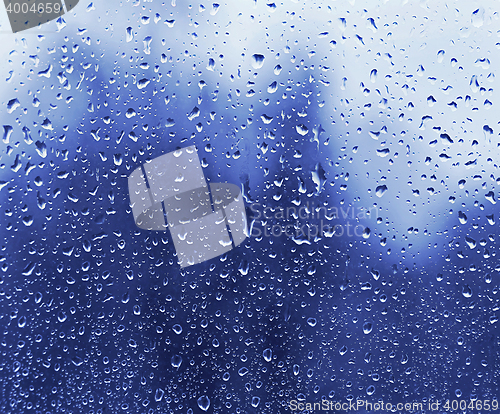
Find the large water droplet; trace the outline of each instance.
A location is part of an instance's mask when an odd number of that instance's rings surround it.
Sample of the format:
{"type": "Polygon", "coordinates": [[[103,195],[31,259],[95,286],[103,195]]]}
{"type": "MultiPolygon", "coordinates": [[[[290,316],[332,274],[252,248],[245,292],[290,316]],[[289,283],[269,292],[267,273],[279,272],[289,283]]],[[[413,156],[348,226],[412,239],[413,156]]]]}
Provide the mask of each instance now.
{"type": "Polygon", "coordinates": [[[75,366],[79,366],[83,364],[83,361],[81,357],[77,356],[76,355],[73,359],[72,357],[72,362],[75,366]]]}
{"type": "Polygon", "coordinates": [[[273,93],[277,91],[278,87],[278,85],[276,81],[274,81],[268,86],[267,91],[269,93],[273,93]]]}
{"type": "Polygon", "coordinates": [[[18,99],[16,98],[14,98],[9,101],[7,105],[7,109],[9,114],[13,112],[16,108],[20,106],[20,103],[18,99]]]}
{"type": "Polygon", "coordinates": [[[21,328],[25,327],[26,323],[26,321],[27,321],[25,316],[23,316],[19,318],[18,323],[18,327],[21,328]]]}
{"type": "Polygon", "coordinates": [[[468,298],[472,297],[472,290],[469,285],[465,285],[462,290],[462,293],[465,298],[468,298]]]}
{"type": "Polygon", "coordinates": [[[371,231],[370,228],[366,227],[365,227],[362,233],[362,237],[365,239],[368,239],[370,236],[371,231]]]}
{"type": "Polygon", "coordinates": [[[260,401],[260,397],[255,396],[253,397],[252,398],[251,405],[255,408],[259,405],[260,401]]]}
{"type": "Polygon", "coordinates": [[[129,42],[133,40],[133,36],[132,27],[127,27],[126,32],[126,42],[129,42]]]}
{"type": "Polygon", "coordinates": [[[301,136],[305,136],[308,132],[308,128],[304,125],[302,124],[300,124],[296,126],[296,130],[301,136]]]}
{"type": "Polygon", "coordinates": [[[308,318],[307,322],[309,326],[313,327],[316,326],[317,322],[318,321],[314,318],[308,318]]]}
{"type": "Polygon", "coordinates": [[[210,406],[210,401],[209,397],[205,396],[202,396],[198,398],[197,403],[200,409],[207,412],[210,406]]]}
{"type": "Polygon", "coordinates": [[[386,185],[381,185],[376,187],[376,194],[378,197],[382,197],[386,192],[388,188],[387,187],[386,185]]]}
{"type": "Polygon", "coordinates": [[[252,57],[252,67],[255,69],[259,69],[263,66],[265,58],[265,56],[261,54],[254,54],[252,57]]]}
{"type": "Polygon", "coordinates": [[[471,21],[474,27],[480,27],[483,25],[484,21],[484,19],[485,9],[481,7],[481,8],[476,9],[472,14],[471,17],[471,21]]]}
{"type": "Polygon", "coordinates": [[[171,363],[172,367],[178,369],[181,365],[183,361],[182,357],[179,355],[173,355],[171,359],[171,363]]]}
{"type": "Polygon", "coordinates": [[[199,108],[195,106],[192,110],[188,115],[188,119],[191,121],[192,120],[200,115],[200,110],[199,108]]]}
{"type": "Polygon", "coordinates": [[[467,216],[461,211],[458,212],[459,222],[462,224],[466,224],[467,222],[467,216]]]}
{"type": "Polygon", "coordinates": [[[159,388],[158,388],[155,393],[155,400],[156,402],[160,402],[162,399],[164,395],[164,390],[159,388]]]}

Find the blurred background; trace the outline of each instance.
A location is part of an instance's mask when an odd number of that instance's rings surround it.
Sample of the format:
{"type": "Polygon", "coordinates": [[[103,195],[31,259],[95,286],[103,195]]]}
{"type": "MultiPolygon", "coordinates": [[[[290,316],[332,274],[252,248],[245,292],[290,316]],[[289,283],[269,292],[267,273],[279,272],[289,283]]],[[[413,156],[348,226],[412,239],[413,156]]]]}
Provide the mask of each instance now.
{"type": "Polygon", "coordinates": [[[498,333],[499,289],[497,246],[498,157],[497,72],[500,45],[497,3],[485,1],[360,1],[191,3],[175,1],[82,2],[56,21],[12,35],[4,9],[0,18],[1,52],[7,58],[1,68],[0,241],[0,410],[4,413],[287,413],[291,399],[307,402],[363,400],[388,403],[495,399],[498,395],[500,338],[498,333]],[[236,183],[242,189],[252,227],[263,230],[224,256],[180,270],[169,232],[149,232],[136,228],[129,203],[127,177],[136,168],[161,154],[196,144],[207,181],[236,183]],[[286,221],[307,229],[325,223],[337,230],[313,237],[268,234],[286,221]],[[304,208],[307,213],[297,219],[276,214],[287,207],[304,208]],[[268,217],[255,217],[266,208],[268,217]]]}

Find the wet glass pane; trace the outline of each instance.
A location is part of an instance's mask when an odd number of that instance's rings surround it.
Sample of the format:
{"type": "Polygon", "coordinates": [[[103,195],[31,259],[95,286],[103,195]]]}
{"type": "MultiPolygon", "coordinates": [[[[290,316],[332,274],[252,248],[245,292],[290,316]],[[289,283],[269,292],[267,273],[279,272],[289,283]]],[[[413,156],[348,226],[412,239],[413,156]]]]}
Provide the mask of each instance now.
{"type": "Polygon", "coordinates": [[[134,2],[82,2],[39,3],[52,14],[36,17],[45,23],[25,29],[22,1],[0,9],[1,65],[0,224],[0,412],[5,413],[271,413],[327,411],[439,412],[474,412],[498,410],[500,339],[498,332],[500,266],[497,258],[499,161],[497,67],[500,46],[498,5],[490,1],[272,2],[244,1],[220,3],[134,2]]]}

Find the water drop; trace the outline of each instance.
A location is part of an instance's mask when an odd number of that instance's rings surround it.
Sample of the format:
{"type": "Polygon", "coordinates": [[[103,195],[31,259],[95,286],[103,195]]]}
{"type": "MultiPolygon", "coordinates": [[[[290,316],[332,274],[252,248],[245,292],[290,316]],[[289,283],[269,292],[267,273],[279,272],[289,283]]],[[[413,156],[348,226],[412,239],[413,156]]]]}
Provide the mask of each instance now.
{"type": "Polygon", "coordinates": [[[59,322],[61,322],[61,323],[66,321],[67,319],[67,314],[64,312],[62,311],[58,313],[58,317],[57,317],[59,322]]]}
{"type": "Polygon", "coordinates": [[[484,22],[484,19],[485,9],[481,7],[481,8],[476,9],[472,14],[471,19],[471,21],[474,27],[478,27],[477,28],[482,26],[484,22]]]}
{"type": "Polygon", "coordinates": [[[23,316],[18,319],[18,327],[21,328],[25,327],[26,325],[27,320],[25,316],[23,316]]]}
{"type": "Polygon", "coordinates": [[[188,115],[188,119],[191,121],[192,120],[200,115],[200,110],[199,108],[195,106],[192,110],[188,115]]]}
{"type": "Polygon", "coordinates": [[[252,67],[255,69],[259,69],[263,66],[265,58],[265,56],[261,54],[254,54],[252,57],[252,67]]]}
{"type": "Polygon", "coordinates": [[[277,91],[278,87],[278,85],[276,81],[274,81],[268,86],[267,91],[269,93],[273,93],[277,91]]]}
{"type": "Polygon", "coordinates": [[[129,42],[133,40],[133,36],[132,27],[127,27],[126,32],[126,42],[129,42]]]}
{"type": "Polygon", "coordinates": [[[272,122],[273,118],[271,115],[271,117],[266,115],[267,114],[263,114],[262,113],[261,118],[265,125],[266,124],[270,124],[272,122]]]}
{"type": "Polygon", "coordinates": [[[155,400],[156,402],[160,402],[162,399],[164,395],[164,390],[159,388],[158,388],[155,393],[155,400]]]}
{"type": "Polygon", "coordinates": [[[376,193],[377,197],[381,197],[386,193],[387,189],[388,189],[386,185],[381,185],[376,187],[376,193]]]}
{"type": "Polygon", "coordinates": [[[217,3],[213,3],[212,6],[212,8],[210,12],[210,15],[214,16],[215,15],[216,15],[219,10],[220,6],[221,5],[217,3]]]}
{"type": "Polygon", "coordinates": [[[146,78],[143,78],[137,82],[137,85],[138,89],[143,89],[147,87],[150,82],[150,80],[146,78]]]}
{"type": "Polygon", "coordinates": [[[296,126],[296,130],[301,136],[305,136],[308,132],[308,128],[304,125],[302,124],[300,124],[296,126]]]}
{"type": "Polygon", "coordinates": [[[469,285],[465,285],[462,290],[462,294],[465,298],[469,298],[472,297],[472,290],[469,285]]]}
{"type": "Polygon", "coordinates": [[[11,134],[12,136],[13,130],[13,129],[11,125],[3,125],[4,130],[3,139],[2,137],[3,143],[9,143],[10,139],[11,134]]]}
{"type": "Polygon", "coordinates": [[[260,397],[255,396],[253,397],[252,398],[251,405],[255,408],[259,405],[260,401],[260,397]]]}
{"type": "Polygon", "coordinates": [[[202,396],[198,398],[197,403],[199,408],[203,411],[208,411],[208,410],[210,406],[210,401],[209,397],[205,396],[202,396]]]}
{"type": "Polygon", "coordinates": [[[461,211],[458,212],[459,222],[462,224],[466,224],[467,222],[467,216],[461,211]]]}
{"type": "Polygon", "coordinates": [[[7,109],[9,114],[13,112],[14,110],[20,106],[20,103],[18,99],[16,98],[12,99],[7,103],[7,109]]]}
{"type": "Polygon", "coordinates": [[[132,108],[128,108],[125,114],[126,118],[130,119],[131,118],[137,115],[136,111],[132,108]]]}
{"type": "Polygon", "coordinates": [[[182,357],[179,355],[173,355],[171,358],[171,363],[172,367],[178,369],[181,365],[183,361],[182,357]]]}
{"type": "Polygon", "coordinates": [[[75,366],[79,366],[83,364],[83,361],[81,357],[77,356],[76,355],[73,359],[72,357],[72,362],[75,366]]]}

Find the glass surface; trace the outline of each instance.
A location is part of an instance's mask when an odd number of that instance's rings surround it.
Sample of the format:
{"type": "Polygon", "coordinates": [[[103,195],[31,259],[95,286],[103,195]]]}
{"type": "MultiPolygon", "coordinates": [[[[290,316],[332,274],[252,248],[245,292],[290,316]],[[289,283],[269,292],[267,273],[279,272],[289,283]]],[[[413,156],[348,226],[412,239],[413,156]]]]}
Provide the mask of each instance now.
{"type": "Polygon", "coordinates": [[[0,232],[0,413],[270,413],[331,411],[384,412],[488,412],[498,410],[500,356],[498,230],[499,139],[497,70],[500,54],[498,3],[490,1],[323,1],[194,3],[137,1],[65,3],[67,13],[40,26],[13,34],[5,9],[0,10],[1,65],[0,232]],[[188,150],[189,161],[177,155],[188,150]]]}

